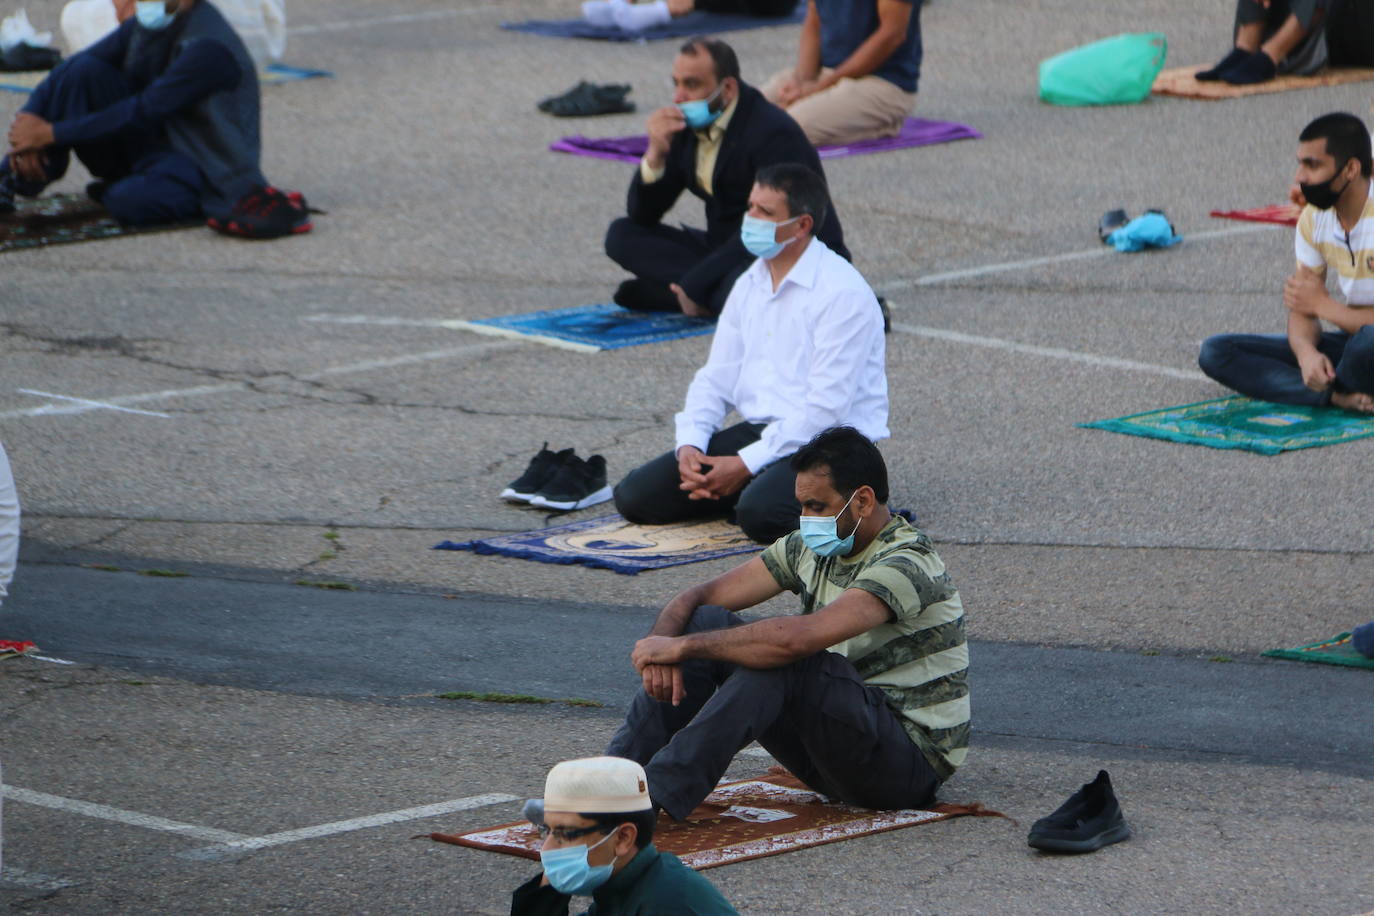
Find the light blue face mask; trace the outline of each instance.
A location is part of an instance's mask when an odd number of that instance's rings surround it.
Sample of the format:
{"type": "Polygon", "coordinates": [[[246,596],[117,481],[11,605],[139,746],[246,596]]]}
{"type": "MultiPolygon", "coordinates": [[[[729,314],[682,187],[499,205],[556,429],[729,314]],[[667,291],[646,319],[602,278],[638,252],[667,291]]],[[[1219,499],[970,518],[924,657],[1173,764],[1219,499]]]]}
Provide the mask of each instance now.
{"type": "Polygon", "coordinates": [[[741,239],[744,246],[752,255],[767,260],[774,258],[791,242],[795,241],[796,237],[780,242],[776,241],[776,229],[781,226],[785,226],[800,219],[800,216],[781,222],[776,223],[746,215],[741,226],[741,239]]]}
{"type": "Polygon", "coordinates": [[[175,19],[175,13],[167,13],[165,0],[137,0],[135,14],[138,22],[143,28],[154,31],[166,28],[175,19]]]}
{"type": "Polygon", "coordinates": [[[614,862],[599,866],[591,866],[588,861],[588,853],[616,835],[614,831],[593,846],[577,845],[548,850],[541,849],[540,858],[548,881],[559,893],[589,895],[612,876],[614,862]]]}
{"type": "Polygon", "coordinates": [[[709,107],[720,95],[724,87],[723,82],[711,95],[704,99],[692,100],[676,104],[683,115],[688,127],[694,130],[701,130],[713,123],[722,113],[724,109],[713,111],[709,107]]]}
{"type": "Polygon", "coordinates": [[[855,535],[859,523],[856,522],[854,529],[848,536],[842,539],[838,536],[837,525],[838,518],[848,507],[853,498],[853,493],[836,516],[800,516],[800,530],[805,546],[822,558],[838,555],[847,555],[853,548],[855,535]]]}

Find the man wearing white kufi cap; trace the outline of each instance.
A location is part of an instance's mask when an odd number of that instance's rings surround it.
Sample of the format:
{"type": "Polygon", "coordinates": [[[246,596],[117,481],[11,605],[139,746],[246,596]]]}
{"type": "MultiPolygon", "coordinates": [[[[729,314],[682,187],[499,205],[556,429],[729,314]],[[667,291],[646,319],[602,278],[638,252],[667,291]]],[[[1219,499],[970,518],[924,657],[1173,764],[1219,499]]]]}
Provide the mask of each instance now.
{"type": "Polygon", "coordinates": [[[598,757],[559,762],[547,775],[543,801],[527,803],[526,813],[535,823],[544,841],[539,855],[545,870],[514,891],[511,916],[565,916],[571,894],[591,896],[590,916],[615,916],[619,914],[700,914],[706,916],[737,913],[711,883],[670,854],[659,852],[651,843],[657,813],[649,796],[645,772],[639,764],[619,757],[598,757]]]}

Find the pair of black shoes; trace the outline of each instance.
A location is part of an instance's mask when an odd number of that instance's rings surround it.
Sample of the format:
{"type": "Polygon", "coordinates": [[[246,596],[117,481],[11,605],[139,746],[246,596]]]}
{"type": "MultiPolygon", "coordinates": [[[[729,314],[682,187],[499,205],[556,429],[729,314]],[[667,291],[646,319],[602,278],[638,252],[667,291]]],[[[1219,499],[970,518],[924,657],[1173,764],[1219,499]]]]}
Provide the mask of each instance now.
{"type": "Polygon", "coordinates": [[[1043,851],[1065,853],[1087,853],[1130,838],[1131,832],[1123,817],[1106,770],[1101,770],[1094,781],[1083,786],[1051,814],[1036,821],[1030,830],[1027,842],[1032,847],[1043,851]]]}
{"type": "Polygon", "coordinates": [[[547,441],[539,452],[532,458],[523,474],[508,485],[500,496],[510,502],[527,504],[534,507],[565,511],[580,509],[610,500],[612,496],[612,488],[608,485],[605,459],[599,454],[584,460],[576,455],[572,447],[556,452],[549,450],[547,441]]]}
{"type": "Polygon", "coordinates": [[[635,111],[635,104],[625,98],[632,90],[628,84],[599,85],[582,81],[565,93],[542,100],[536,105],[540,110],[558,117],[579,117],[630,112],[635,111]]]}
{"type": "Polygon", "coordinates": [[[1265,82],[1274,78],[1277,72],[1277,64],[1262,50],[1249,52],[1239,48],[1235,48],[1213,68],[1196,73],[1194,78],[1201,81],[1224,82],[1235,85],[1247,85],[1265,82]]]}

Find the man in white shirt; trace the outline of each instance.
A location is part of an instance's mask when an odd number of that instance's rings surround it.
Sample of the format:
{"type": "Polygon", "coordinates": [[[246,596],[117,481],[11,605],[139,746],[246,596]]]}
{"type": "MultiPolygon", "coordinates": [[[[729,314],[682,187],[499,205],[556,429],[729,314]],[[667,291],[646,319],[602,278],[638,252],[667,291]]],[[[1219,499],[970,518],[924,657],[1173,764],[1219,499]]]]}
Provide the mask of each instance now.
{"type": "Polygon", "coordinates": [[[15,572],[20,534],[20,506],[17,496],[9,462],[3,446],[0,444],[0,605],[8,595],[8,587],[15,572]]]}
{"type": "Polygon", "coordinates": [[[873,442],[888,436],[883,318],[875,294],[854,267],[813,235],[829,210],[825,180],[806,166],[784,162],[758,171],[740,239],[757,259],[738,279],[724,304],[707,363],[696,373],[676,422],[676,448],[629,473],[615,488],[616,509],[628,520],[642,524],[666,524],[732,513],[747,536],[767,544],[797,528],[800,507],[794,495],[795,474],[784,460],[824,428],[852,425],[873,442]],[[721,424],[732,409],[744,420],[722,430],[721,424]]]}
{"type": "Polygon", "coordinates": [[[1337,407],[1374,414],[1374,203],[1371,199],[1371,137],[1363,121],[1350,113],[1331,113],[1314,120],[1300,135],[1296,180],[1306,203],[1295,233],[1297,267],[1284,286],[1284,303],[1288,309],[1287,334],[1225,334],[1208,338],[1202,345],[1198,364],[1209,377],[1249,397],[1285,404],[1337,407]],[[1326,290],[1327,269],[1334,271],[1346,304],[1335,301],[1326,290]],[[1324,320],[1338,330],[1324,331],[1324,320]]]}

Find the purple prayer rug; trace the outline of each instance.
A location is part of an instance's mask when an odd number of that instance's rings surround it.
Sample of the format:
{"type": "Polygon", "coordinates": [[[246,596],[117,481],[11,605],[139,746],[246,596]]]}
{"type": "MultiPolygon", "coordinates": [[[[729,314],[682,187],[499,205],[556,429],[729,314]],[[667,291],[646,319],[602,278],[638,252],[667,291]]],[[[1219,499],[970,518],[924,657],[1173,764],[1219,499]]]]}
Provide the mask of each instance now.
{"type": "MultiPolygon", "coordinates": [[[[816,149],[821,159],[825,159],[945,143],[965,139],[978,139],[984,135],[973,128],[959,123],[912,118],[907,118],[897,136],[863,141],[840,146],[823,146],[816,149]]],[[[550,150],[555,151],[632,163],[639,162],[647,149],[647,136],[639,135],[614,138],[589,138],[581,136],[565,137],[550,145],[550,150]]]]}

